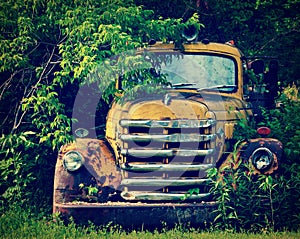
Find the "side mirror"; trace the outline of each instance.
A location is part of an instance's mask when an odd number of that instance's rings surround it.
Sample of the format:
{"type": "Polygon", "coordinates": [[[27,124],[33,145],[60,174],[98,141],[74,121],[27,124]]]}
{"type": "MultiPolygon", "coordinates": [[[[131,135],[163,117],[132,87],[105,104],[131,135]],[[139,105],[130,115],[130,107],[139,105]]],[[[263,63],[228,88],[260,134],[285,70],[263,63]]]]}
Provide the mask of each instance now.
{"type": "MultiPolygon", "coordinates": [[[[252,70],[255,76],[252,80],[251,91],[248,96],[247,100],[252,103],[255,114],[261,115],[260,107],[262,106],[270,109],[275,107],[275,100],[278,96],[279,89],[278,82],[278,76],[279,64],[277,60],[271,60],[269,61],[267,69],[265,69],[265,63],[262,59],[258,59],[248,63],[248,69],[252,70]]],[[[250,80],[247,77],[246,80],[250,80]]]]}
{"type": "Polygon", "coordinates": [[[252,69],[255,74],[256,75],[264,73],[265,67],[264,61],[260,59],[259,60],[255,60],[249,63],[249,69],[252,69]]]}
{"type": "Polygon", "coordinates": [[[277,60],[271,60],[269,64],[269,68],[268,66],[269,69],[267,73],[265,74],[268,74],[270,78],[271,78],[270,83],[272,82],[273,83],[278,80],[278,76],[279,64],[277,60]]]}
{"type": "Polygon", "coordinates": [[[115,84],[115,88],[118,90],[122,90],[122,82],[123,78],[124,77],[120,76],[116,78],[115,84]]]}
{"type": "Polygon", "coordinates": [[[266,84],[267,96],[269,99],[274,101],[278,96],[279,89],[278,80],[278,76],[279,64],[277,60],[271,60],[269,64],[268,70],[264,75],[264,83],[266,84]]]}

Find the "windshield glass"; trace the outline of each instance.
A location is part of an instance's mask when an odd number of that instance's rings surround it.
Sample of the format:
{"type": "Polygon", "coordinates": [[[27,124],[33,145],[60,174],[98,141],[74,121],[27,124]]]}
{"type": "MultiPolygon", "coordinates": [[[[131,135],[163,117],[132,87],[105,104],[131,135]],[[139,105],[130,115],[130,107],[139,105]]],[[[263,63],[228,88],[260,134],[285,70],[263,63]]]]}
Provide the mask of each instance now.
{"type": "Polygon", "coordinates": [[[173,59],[165,62],[160,65],[160,72],[166,75],[167,81],[171,83],[173,88],[185,88],[208,89],[215,89],[227,91],[233,91],[236,87],[236,66],[235,61],[231,58],[218,55],[207,54],[203,55],[198,54],[198,55],[181,54],[171,58],[173,59]]]}

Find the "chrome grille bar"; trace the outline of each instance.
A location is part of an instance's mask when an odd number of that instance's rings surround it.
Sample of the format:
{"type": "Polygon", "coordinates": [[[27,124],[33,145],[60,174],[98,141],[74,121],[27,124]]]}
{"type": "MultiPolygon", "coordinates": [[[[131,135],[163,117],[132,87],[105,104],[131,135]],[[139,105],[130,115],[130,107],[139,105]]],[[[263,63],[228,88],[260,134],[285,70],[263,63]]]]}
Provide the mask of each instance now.
{"type": "Polygon", "coordinates": [[[171,186],[196,186],[202,185],[211,181],[210,179],[204,179],[184,178],[176,179],[164,178],[160,179],[156,178],[126,178],[128,179],[124,179],[121,181],[121,185],[126,186],[158,186],[162,187],[171,186]]]}
{"type": "Polygon", "coordinates": [[[132,134],[130,135],[121,135],[120,138],[122,140],[128,142],[128,141],[143,142],[155,141],[160,142],[204,142],[212,140],[214,140],[216,136],[215,134],[202,135],[200,134],[181,134],[161,135],[140,134],[132,134]]]}
{"type": "Polygon", "coordinates": [[[126,156],[141,157],[167,157],[178,156],[189,157],[202,156],[206,156],[211,154],[215,151],[212,149],[199,150],[183,149],[121,149],[121,154],[126,156]]]}
{"type": "Polygon", "coordinates": [[[208,169],[212,168],[215,166],[212,164],[164,164],[158,163],[154,164],[150,164],[130,163],[125,163],[120,165],[121,169],[128,171],[135,172],[139,172],[154,171],[159,170],[168,172],[173,171],[185,171],[183,172],[190,171],[204,171],[208,169]]]}
{"type": "Polygon", "coordinates": [[[131,191],[127,192],[122,192],[120,196],[126,200],[157,200],[159,201],[163,200],[170,201],[180,201],[184,200],[187,196],[187,199],[196,200],[205,200],[212,194],[208,193],[192,194],[192,195],[180,193],[166,193],[148,192],[144,192],[131,191]]]}
{"type": "Polygon", "coordinates": [[[204,128],[212,126],[216,124],[216,120],[212,119],[198,120],[200,119],[186,119],[166,120],[131,120],[122,119],[124,120],[120,120],[120,125],[123,127],[138,127],[159,128],[204,128]]]}

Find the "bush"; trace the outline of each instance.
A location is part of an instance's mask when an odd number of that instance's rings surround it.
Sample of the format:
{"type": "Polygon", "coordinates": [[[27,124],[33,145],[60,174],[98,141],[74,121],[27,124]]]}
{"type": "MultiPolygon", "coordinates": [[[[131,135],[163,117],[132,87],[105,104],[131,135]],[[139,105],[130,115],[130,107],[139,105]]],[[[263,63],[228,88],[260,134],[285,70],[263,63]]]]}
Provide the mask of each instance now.
{"type": "MultiPolygon", "coordinates": [[[[282,230],[284,229],[295,230],[299,229],[300,223],[300,155],[300,116],[298,112],[300,111],[300,102],[296,98],[291,99],[286,93],[281,96],[282,107],[268,111],[263,109],[264,120],[257,124],[267,126],[273,131],[270,136],[278,139],[283,143],[284,151],[284,155],[280,163],[280,170],[273,175],[262,175],[256,176],[252,175],[249,165],[242,165],[236,169],[230,167],[224,168],[220,173],[215,170],[208,172],[213,181],[212,191],[216,200],[220,203],[216,212],[215,227],[225,229],[237,231],[245,229],[256,232],[267,230],[282,230]]],[[[237,140],[244,138],[257,136],[254,130],[253,132],[254,123],[250,126],[245,124],[245,122],[240,122],[237,128],[237,132],[244,132],[236,135],[237,140]]],[[[291,92],[286,90],[285,92],[291,92]]]]}

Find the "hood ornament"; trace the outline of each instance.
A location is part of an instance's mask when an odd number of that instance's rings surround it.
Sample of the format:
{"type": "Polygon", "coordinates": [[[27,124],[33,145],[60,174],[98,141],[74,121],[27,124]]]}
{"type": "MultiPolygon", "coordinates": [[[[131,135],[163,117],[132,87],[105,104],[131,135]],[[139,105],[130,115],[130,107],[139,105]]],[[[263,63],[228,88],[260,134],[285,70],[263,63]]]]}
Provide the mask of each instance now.
{"type": "Polygon", "coordinates": [[[166,93],[168,94],[165,94],[163,100],[161,101],[165,104],[163,105],[169,105],[171,101],[171,97],[170,94],[166,93]]]}

